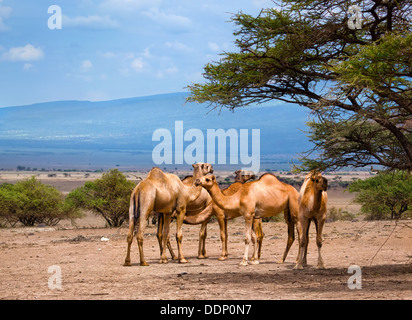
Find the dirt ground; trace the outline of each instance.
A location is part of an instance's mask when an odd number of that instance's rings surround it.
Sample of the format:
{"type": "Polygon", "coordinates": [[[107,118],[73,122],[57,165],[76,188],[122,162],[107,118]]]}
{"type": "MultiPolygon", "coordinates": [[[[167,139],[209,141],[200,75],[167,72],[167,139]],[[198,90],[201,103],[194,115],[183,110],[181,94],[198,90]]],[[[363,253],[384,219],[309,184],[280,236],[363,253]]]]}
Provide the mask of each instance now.
{"type": "MultiPolygon", "coordinates": [[[[183,265],[169,259],[169,264],[159,264],[159,250],[156,235],[156,227],[150,224],[146,229],[144,246],[146,259],[150,266],[140,267],[136,240],[132,247],[132,267],[123,267],[126,250],[127,225],[120,228],[105,228],[104,220],[89,213],[85,218],[78,220],[76,226],[65,220],[55,227],[25,227],[0,229],[0,299],[21,299],[36,300],[40,299],[77,300],[102,299],[193,300],[261,300],[284,299],[412,299],[412,220],[367,222],[360,219],[326,223],[324,229],[322,255],[326,265],[324,270],[317,270],[317,249],[315,241],[315,231],[312,224],[308,254],[308,266],[303,270],[293,270],[298,248],[296,240],[284,264],[277,263],[286,245],[286,224],[282,222],[264,222],[263,227],[265,234],[260,265],[239,266],[244,248],[244,224],[241,218],[229,221],[229,258],[225,261],[218,261],[221,249],[218,224],[214,221],[208,225],[207,252],[209,259],[197,259],[199,226],[183,226],[183,251],[188,263],[183,265]],[[348,273],[348,268],[354,264],[360,267],[356,274],[348,273]],[[348,282],[361,285],[361,289],[349,289],[348,282]],[[361,272],[361,283],[354,282],[353,277],[361,272]],[[60,289],[56,280],[60,275],[61,281],[60,289]]],[[[353,211],[358,208],[350,202],[351,196],[341,190],[332,190],[329,194],[329,205],[353,211]]],[[[176,253],[175,226],[173,222],[171,232],[172,244],[176,253]]]]}
{"type": "MultiPolygon", "coordinates": [[[[239,266],[244,248],[243,224],[240,218],[229,223],[229,258],[225,261],[218,261],[221,247],[217,223],[210,224],[208,229],[207,252],[210,258],[202,260],[197,259],[198,234],[199,226],[184,226],[183,252],[189,261],[186,265],[170,260],[168,264],[159,264],[159,251],[156,236],[156,226],[147,226],[145,241],[145,254],[150,267],[139,266],[137,243],[132,246],[132,267],[123,267],[126,250],[126,228],[113,229],[97,227],[91,228],[63,229],[46,227],[42,228],[0,229],[0,299],[152,299],[156,300],[169,299],[175,300],[184,299],[198,300],[207,299],[247,300],[286,299],[412,299],[412,268],[411,263],[412,221],[392,222],[332,222],[325,225],[324,234],[323,256],[327,268],[323,270],[316,269],[317,251],[313,231],[309,245],[308,266],[305,270],[292,270],[297,252],[297,242],[293,246],[284,265],[276,262],[281,256],[286,243],[286,224],[282,222],[272,222],[264,223],[265,238],[263,244],[262,257],[259,265],[239,266]],[[350,265],[361,266],[361,289],[348,289],[348,281],[352,274],[347,273],[350,265]],[[61,274],[61,289],[54,288],[57,271],[50,266],[59,266],[61,274]],[[102,237],[108,238],[108,241],[101,241],[102,237]],[[49,289],[49,281],[53,282],[49,289]]],[[[89,223],[98,218],[88,217],[89,223]]]]}

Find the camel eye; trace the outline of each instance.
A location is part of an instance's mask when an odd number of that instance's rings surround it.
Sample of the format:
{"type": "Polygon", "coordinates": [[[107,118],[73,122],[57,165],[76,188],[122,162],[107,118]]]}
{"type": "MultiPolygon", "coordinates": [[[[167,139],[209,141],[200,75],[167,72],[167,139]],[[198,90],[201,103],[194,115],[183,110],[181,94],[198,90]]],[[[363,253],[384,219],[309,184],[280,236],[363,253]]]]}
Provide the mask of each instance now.
{"type": "Polygon", "coordinates": [[[320,181],[317,179],[314,181],[317,183],[320,181]]]}
{"type": "Polygon", "coordinates": [[[207,177],[206,180],[206,182],[209,182],[210,181],[207,177]]]}

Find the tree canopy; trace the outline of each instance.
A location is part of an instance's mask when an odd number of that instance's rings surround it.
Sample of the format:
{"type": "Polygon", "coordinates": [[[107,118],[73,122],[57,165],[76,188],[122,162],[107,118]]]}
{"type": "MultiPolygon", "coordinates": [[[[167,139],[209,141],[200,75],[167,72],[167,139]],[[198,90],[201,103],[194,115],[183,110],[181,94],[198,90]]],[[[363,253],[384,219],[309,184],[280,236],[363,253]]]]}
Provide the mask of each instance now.
{"type": "Polygon", "coordinates": [[[86,182],[84,186],[76,189],[69,193],[67,197],[68,201],[70,201],[77,207],[92,211],[96,214],[102,216],[110,227],[120,227],[128,218],[128,212],[130,200],[130,195],[136,183],[127,180],[125,175],[117,169],[112,169],[107,172],[103,173],[102,178],[86,182]]]}
{"type": "Polygon", "coordinates": [[[240,12],[231,18],[236,27],[234,34],[238,52],[223,52],[219,61],[208,63],[204,69],[205,83],[197,83],[187,86],[191,90],[187,101],[207,103],[214,108],[228,108],[232,110],[252,104],[258,104],[273,100],[298,104],[311,109],[316,119],[308,123],[308,135],[315,147],[301,154],[302,168],[336,169],[348,166],[359,167],[378,165],[391,169],[412,170],[412,45],[411,2],[406,0],[320,1],[316,0],[296,1],[283,0],[275,4],[276,8],[263,9],[257,17],[240,12]],[[361,29],[353,29],[347,21],[353,19],[348,9],[350,5],[357,5],[362,14],[361,29]]]}

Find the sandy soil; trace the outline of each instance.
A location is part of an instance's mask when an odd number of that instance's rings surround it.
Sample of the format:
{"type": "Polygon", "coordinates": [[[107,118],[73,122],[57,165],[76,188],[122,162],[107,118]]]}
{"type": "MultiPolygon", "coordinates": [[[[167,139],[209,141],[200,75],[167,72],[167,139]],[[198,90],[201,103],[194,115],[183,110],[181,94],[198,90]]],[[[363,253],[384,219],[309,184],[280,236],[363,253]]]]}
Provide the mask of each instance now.
{"type": "MultiPolygon", "coordinates": [[[[147,226],[145,241],[145,254],[150,267],[139,267],[137,244],[132,247],[132,267],[122,267],[126,249],[125,237],[127,229],[90,228],[84,229],[28,228],[0,229],[0,278],[0,299],[197,299],[408,299],[412,299],[412,270],[411,261],[412,225],[411,221],[391,222],[339,222],[327,223],[324,229],[323,257],[327,267],[324,271],[316,269],[317,253],[313,232],[309,243],[308,266],[305,270],[293,271],[294,262],[297,252],[297,243],[293,245],[286,262],[282,264],[275,263],[282,254],[286,241],[286,224],[279,222],[264,223],[265,238],[263,244],[262,257],[259,265],[239,266],[244,248],[243,223],[239,218],[229,224],[229,260],[218,261],[221,246],[216,222],[209,225],[207,246],[209,259],[197,260],[197,234],[199,227],[185,225],[183,247],[185,256],[190,262],[184,265],[171,260],[166,264],[158,264],[159,252],[154,225],[147,226]],[[362,281],[360,290],[348,289],[348,267],[356,264],[361,267],[362,281]],[[48,273],[50,266],[59,266],[61,271],[61,290],[48,288],[49,278],[56,275],[56,271],[48,273]],[[100,241],[104,236],[110,241],[100,241]]],[[[89,223],[98,218],[88,217],[89,223]]]]}
{"type": "MultiPolygon", "coordinates": [[[[183,251],[189,263],[183,265],[169,259],[169,264],[159,264],[159,253],[155,226],[149,225],[146,229],[144,246],[148,267],[141,267],[139,263],[137,243],[132,245],[132,267],[124,267],[127,226],[115,229],[105,228],[103,219],[90,214],[73,226],[67,220],[54,227],[12,228],[0,229],[0,299],[138,299],[161,300],[165,299],[184,300],[225,299],[229,300],[310,299],[412,299],[412,221],[379,221],[331,222],[325,223],[323,253],[326,269],[320,271],[316,268],[317,250],[314,238],[314,226],[311,230],[307,268],[303,270],[292,270],[298,249],[297,240],[293,245],[286,262],[282,265],[276,262],[282,255],[286,242],[286,224],[282,222],[267,222],[263,224],[265,234],[260,265],[239,266],[244,248],[244,224],[241,218],[229,222],[229,258],[225,261],[217,261],[221,250],[218,223],[210,223],[208,227],[207,251],[209,259],[197,260],[198,236],[199,226],[183,226],[183,251]],[[361,289],[350,290],[348,281],[352,275],[347,272],[350,265],[358,265],[362,274],[361,289]],[[56,288],[55,278],[61,270],[61,289],[56,288]],[[101,242],[103,236],[110,240],[101,242]]],[[[356,211],[356,206],[350,204],[351,196],[338,190],[331,190],[329,195],[330,205],[356,211]]],[[[174,238],[175,226],[173,222],[172,229],[172,244],[176,250],[174,238]]],[[[70,186],[62,184],[68,190],[78,183],[72,182],[70,186]]]]}

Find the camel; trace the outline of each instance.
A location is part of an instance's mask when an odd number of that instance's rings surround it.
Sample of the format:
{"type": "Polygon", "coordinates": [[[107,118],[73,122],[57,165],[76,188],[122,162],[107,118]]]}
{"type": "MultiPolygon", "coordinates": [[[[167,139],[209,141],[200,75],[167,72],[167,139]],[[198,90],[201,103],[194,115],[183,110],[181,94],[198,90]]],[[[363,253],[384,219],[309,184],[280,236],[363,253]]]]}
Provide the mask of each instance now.
{"type": "MultiPolygon", "coordinates": [[[[243,259],[240,265],[248,265],[248,253],[249,245],[252,235],[252,228],[253,220],[276,215],[283,211],[284,213],[288,227],[288,239],[286,248],[281,262],[283,262],[294,240],[294,223],[298,214],[298,200],[299,194],[295,188],[285,183],[281,182],[272,174],[266,173],[261,176],[258,180],[244,183],[237,192],[229,196],[222,193],[217,185],[215,176],[209,175],[196,180],[195,185],[200,185],[208,191],[216,205],[223,209],[226,219],[242,215],[245,220],[246,227],[245,250],[243,259]]],[[[251,260],[250,264],[259,264],[256,247],[251,260]]]]}
{"type": "MultiPolygon", "coordinates": [[[[198,187],[193,184],[189,186],[183,184],[181,180],[176,175],[168,173],[164,173],[161,169],[154,167],[149,173],[147,177],[136,186],[132,192],[130,200],[129,213],[129,228],[127,236],[127,251],[124,266],[131,266],[130,253],[130,249],[133,238],[133,233],[137,226],[137,231],[136,236],[139,248],[140,262],[140,266],[147,266],[143,252],[143,237],[147,218],[152,211],[163,213],[163,233],[160,237],[162,243],[160,263],[167,263],[166,252],[166,245],[169,235],[169,227],[174,210],[176,214],[176,237],[178,249],[178,259],[180,263],[186,263],[187,261],[183,256],[181,247],[182,237],[182,226],[186,211],[187,204],[195,199],[201,194],[202,188],[198,187]]],[[[205,163],[193,164],[194,172],[193,177],[197,179],[213,171],[212,165],[205,163]]]]}
{"type": "Polygon", "coordinates": [[[317,234],[316,238],[316,242],[318,249],[318,263],[317,267],[322,269],[326,267],[321,256],[322,238],[322,231],[324,223],[326,219],[327,201],[327,179],[323,177],[319,171],[313,169],[305,178],[299,194],[299,205],[298,228],[300,231],[301,236],[300,241],[300,248],[297,262],[294,269],[302,269],[307,263],[307,253],[309,228],[311,221],[315,221],[316,230],[317,234]]]}
{"type": "MultiPolygon", "coordinates": [[[[223,210],[218,207],[213,203],[212,199],[206,189],[202,188],[202,191],[200,195],[195,201],[188,203],[186,210],[186,215],[183,223],[191,225],[201,224],[201,228],[199,234],[199,240],[198,259],[204,259],[208,257],[206,253],[205,241],[207,236],[207,225],[214,214],[217,218],[220,229],[220,236],[222,243],[222,253],[219,259],[221,261],[227,259],[228,254],[227,249],[227,221],[225,218],[223,210]]],[[[243,183],[251,179],[255,179],[255,176],[253,172],[242,170],[237,170],[235,173],[235,182],[227,188],[221,191],[225,194],[232,194],[236,192],[243,183]]],[[[259,250],[261,247],[263,235],[261,225],[261,219],[256,221],[259,246],[259,250]]],[[[189,185],[193,184],[193,176],[187,176],[181,180],[185,185],[189,185]]],[[[172,259],[177,259],[172,249],[169,240],[168,242],[168,246],[172,259]]],[[[162,216],[160,213],[159,218],[158,233],[161,229],[160,225],[162,222],[162,216]]],[[[161,246],[160,241],[159,244],[161,246]]]]}

